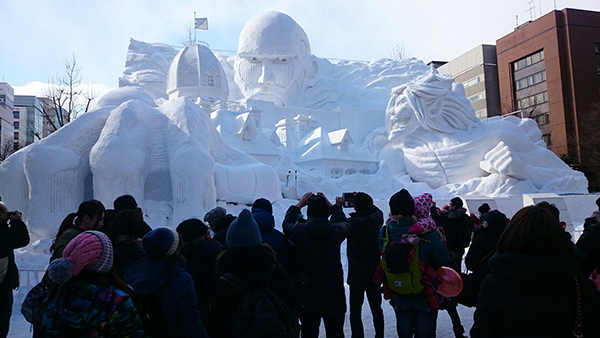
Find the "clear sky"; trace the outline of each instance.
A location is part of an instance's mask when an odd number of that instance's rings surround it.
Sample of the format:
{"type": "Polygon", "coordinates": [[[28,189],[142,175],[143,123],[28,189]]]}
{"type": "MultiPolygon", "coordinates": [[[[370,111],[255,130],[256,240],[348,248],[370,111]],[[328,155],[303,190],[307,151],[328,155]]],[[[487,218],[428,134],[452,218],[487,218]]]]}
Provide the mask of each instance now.
{"type": "MultiPolygon", "coordinates": [[[[195,10],[198,17],[209,17],[209,31],[197,31],[198,39],[208,42],[213,49],[236,50],[239,34],[245,22],[254,15],[271,10],[284,12],[296,20],[306,31],[314,54],[320,57],[371,61],[391,56],[396,45],[404,46],[409,55],[426,61],[451,59],[481,44],[491,44],[514,29],[518,14],[520,24],[530,19],[530,0],[423,0],[419,1],[347,0],[202,0],[193,1],[173,0],[70,0],[0,0],[2,15],[0,22],[0,79],[14,86],[17,94],[30,94],[37,86],[33,83],[47,82],[52,76],[62,72],[64,59],[75,53],[82,68],[83,79],[107,88],[116,88],[124,67],[126,53],[130,38],[148,42],[159,42],[177,46],[185,35],[187,25],[192,24],[195,10]]],[[[600,0],[532,0],[535,7],[535,18],[556,8],[560,10],[566,7],[600,11],[600,0]]]]}

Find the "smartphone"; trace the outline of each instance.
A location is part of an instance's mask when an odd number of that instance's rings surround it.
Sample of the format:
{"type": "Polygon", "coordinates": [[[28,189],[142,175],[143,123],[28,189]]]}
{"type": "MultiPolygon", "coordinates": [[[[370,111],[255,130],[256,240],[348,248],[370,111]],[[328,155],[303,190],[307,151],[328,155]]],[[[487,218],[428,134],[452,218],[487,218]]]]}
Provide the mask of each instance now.
{"type": "Polygon", "coordinates": [[[350,208],[354,207],[354,199],[355,195],[352,191],[352,193],[343,193],[342,196],[344,201],[343,203],[343,207],[346,208],[350,208]]]}

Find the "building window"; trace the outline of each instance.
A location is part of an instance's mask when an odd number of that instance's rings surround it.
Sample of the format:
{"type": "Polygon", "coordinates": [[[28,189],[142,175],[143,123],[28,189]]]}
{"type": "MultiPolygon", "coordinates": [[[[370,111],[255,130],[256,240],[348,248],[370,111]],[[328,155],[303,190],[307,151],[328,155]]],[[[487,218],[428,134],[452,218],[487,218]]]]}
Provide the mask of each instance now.
{"type": "Polygon", "coordinates": [[[15,129],[19,129],[19,121],[14,121],[13,124],[13,128],[15,129]]]}
{"type": "Polygon", "coordinates": [[[485,119],[487,116],[485,108],[484,110],[480,110],[475,112],[475,116],[479,119],[485,119]]]}
{"type": "Polygon", "coordinates": [[[543,136],[542,134],[542,140],[548,145],[546,146],[551,146],[551,134],[544,134],[543,136]]]}
{"type": "Polygon", "coordinates": [[[331,172],[331,177],[336,179],[342,176],[341,173],[342,172],[338,169],[332,169],[331,172]]]}
{"type": "Polygon", "coordinates": [[[345,173],[347,175],[353,175],[357,173],[357,170],[355,169],[347,169],[345,173]]]}
{"type": "Polygon", "coordinates": [[[479,76],[463,84],[464,88],[467,88],[474,85],[479,83],[481,80],[480,76],[479,76]]]}
{"type": "Polygon", "coordinates": [[[215,87],[215,83],[214,76],[215,75],[209,74],[207,76],[207,85],[210,87],[215,87]]]}
{"type": "Polygon", "coordinates": [[[19,132],[14,132],[14,140],[18,140],[19,138],[19,132]]]}
{"type": "MultiPolygon", "coordinates": [[[[544,125],[549,123],[549,113],[542,113],[542,114],[534,116],[533,118],[537,123],[539,126],[544,125]]],[[[551,134],[548,134],[548,138],[549,136],[551,134]]]]}
{"type": "Polygon", "coordinates": [[[513,63],[514,72],[525,68],[544,60],[544,54],[543,50],[542,50],[519,60],[513,63]]]}
{"type": "Polygon", "coordinates": [[[534,74],[516,81],[515,82],[515,88],[516,90],[520,90],[537,84],[546,81],[546,75],[545,70],[534,74]]]}
{"type": "Polygon", "coordinates": [[[482,99],[483,98],[481,94],[479,94],[474,96],[473,96],[468,99],[472,102],[475,102],[482,99]]]}
{"type": "Polygon", "coordinates": [[[523,109],[536,106],[544,103],[548,101],[548,98],[547,91],[544,91],[544,92],[523,98],[517,101],[517,108],[519,109],[523,109]]]}
{"type": "Polygon", "coordinates": [[[13,111],[13,118],[18,119],[20,115],[20,112],[18,110],[14,110],[16,111],[13,111]]]}

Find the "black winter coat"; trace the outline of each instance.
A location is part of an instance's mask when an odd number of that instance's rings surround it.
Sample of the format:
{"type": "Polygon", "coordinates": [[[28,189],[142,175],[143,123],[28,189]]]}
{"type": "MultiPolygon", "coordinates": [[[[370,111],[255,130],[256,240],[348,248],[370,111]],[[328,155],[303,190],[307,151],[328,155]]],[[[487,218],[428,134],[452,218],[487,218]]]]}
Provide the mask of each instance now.
{"type": "Polygon", "coordinates": [[[585,276],[590,276],[591,272],[600,266],[600,223],[594,223],[586,226],[575,247],[576,257],[580,265],[581,271],[585,276]]]}
{"type": "Polygon", "coordinates": [[[576,294],[574,276],[578,277],[581,289],[584,337],[600,337],[600,300],[598,292],[594,289],[589,280],[579,275],[579,267],[575,259],[567,255],[529,255],[512,252],[497,253],[489,260],[490,272],[482,283],[471,333],[471,338],[518,337],[573,337],[576,306],[576,294]]]}
{"type": "Polygon", "coordinates": [[[474,229],[474,221],[469,217],[464,208],[460,208],[448,213],[443,212],[438,215],[436,207],[431,207],[431,215],[437,226],[442,227],[446,236],[446,246],[448,251],[457,252],[464,252],[464,249],[469,245],[472,232],[474,229]]]}
{"type": "Polygon", "coordinates": [[[374,205],[369,211],[358,213],[359,212],[351,213],[348,222],[351,226],[347,239],[348,275],[348,285],[354,288],[365,289],[371,284],[380,259],[380,254],[378,237],[380,228],[383,224],[383,212],[374,205]]]}
{"type": "Polygon", "coordinates": [[[135,262],[143,258],[147,257],[144,251],[142,246],[141,239],[136,240],[124,241],[115,241],[113,244],[114,257],[113,260],[113,265],[116,270],[118,275],[122,278],[124,277],[124,274],[128,267],[135,262]]]}
{"type": "Polygon", "coordinates": [[[16,289],[19,285],[19,273],[14,258],[14,254],[13,250],[19,248],[27,246],[30,241],[29,233],[27,228],[23,221],[15,220],[10,221],[10,226],[6,225],[0,225],[0,258],[8,257],[8,270],[4,280],[0,285],[0,289],[7,289],[5,288],[16,289]]]}
{"type": "Polygon", "coordinates": [[[219,278],[216,272],[216,268],[217,258],[223,249],[223,247],[219,242],[212,240],[202,240],[194,245],[182,251],[182,255],[186,258],[187,265],[185,270],[193,277],[198,303],[198,307],[203,322],[210,335],[212,328],[209,317],[210,311],[210,307],[217,282],[219,278]]]}
{"type": "Polygon", "coordinates": [[[297,280],[300,278],[306,282],[306,288],[299,297],[302,302],[304,312],[298,314],[309,313],[317,316],[346,314],[346,301],[341,260],[340,246],[347,236],[350,230],[350,225],[346,220],[346,216],[338,205],[332,205],[331,210],[331,222],[325,217],[312,217],[307,220],[302,219],[298,220],[300,209],[291,205],[286,214],[283,225],[284,234],[295,244],[294,251],[299,275],[293,277],[297,280]]]}
{"type": "MultiPolygon", "coordinates": [[[[231,273],[240,279],[250,288],[261,285],[264,276],[268,267],[277,264],[271,279],[270,288],[277,296],[281,298],[293,314],[295,309],[294,290],[293,282],[283,267],[278,263],[271,248],[264,244],[259,246],[254,246],[233,250],[226,251],[220,258],[218,264],[218,270],[221,274],[231,273]]],[[[211,318],[212,327],[211,338],[223,338],[232,337],[235,318],[239,305],[244,297],[228,283],[219,279],[216,285],[213,300],[211,318]]]]}
{"type": "Polygon", "coordinates": [[[490,225],[486,228],[481,228],[475,231],[469,250],[465,258],[465,264],[468,270],[473,271],[475,275],[475,288],[474,292],[478,292],[479,288],[485,277],[489,272],[489,260],[492,256],[496,248],[497,243],[501,235],[505,228],[505,226],[497,226],[494,225],[490,225]]]}

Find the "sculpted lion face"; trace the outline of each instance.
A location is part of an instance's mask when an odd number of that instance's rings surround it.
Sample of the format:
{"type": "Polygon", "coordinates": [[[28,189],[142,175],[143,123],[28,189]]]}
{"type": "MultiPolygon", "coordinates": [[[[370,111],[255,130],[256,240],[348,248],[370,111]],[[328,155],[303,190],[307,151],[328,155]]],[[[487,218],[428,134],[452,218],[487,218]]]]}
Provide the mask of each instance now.
{"type": "Polygon", "coordinates": [[[386,127],[389,134],[388,138],[390,142],[401,141],[420,129],[429,132],[435,132],[451,134],[459,130],[469,130],[480,122],[475,115],[473,109],[465,95],[462,85],[456,84],[451,76],[438,73],[433,67],[430,71],[407,84],[394,89],[386,110],[386,127]]]}

